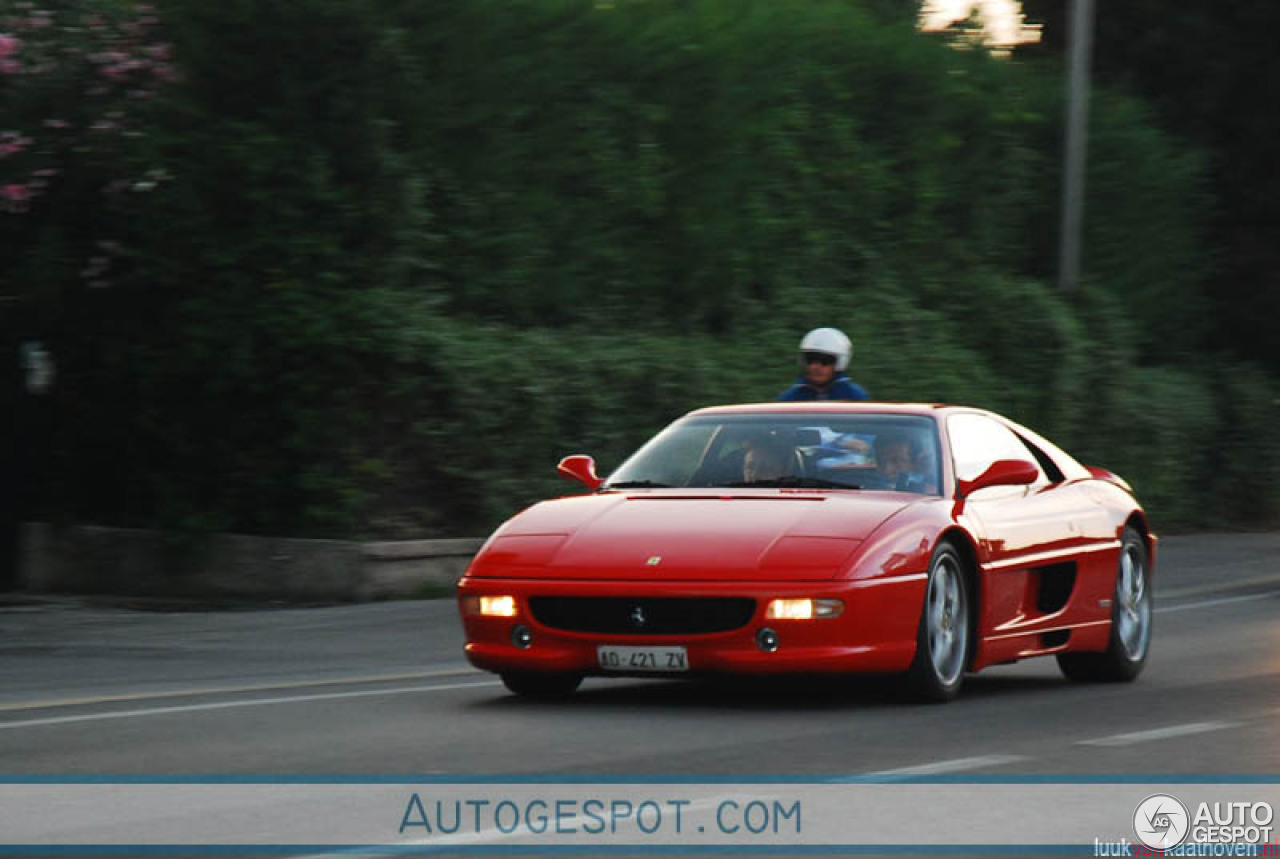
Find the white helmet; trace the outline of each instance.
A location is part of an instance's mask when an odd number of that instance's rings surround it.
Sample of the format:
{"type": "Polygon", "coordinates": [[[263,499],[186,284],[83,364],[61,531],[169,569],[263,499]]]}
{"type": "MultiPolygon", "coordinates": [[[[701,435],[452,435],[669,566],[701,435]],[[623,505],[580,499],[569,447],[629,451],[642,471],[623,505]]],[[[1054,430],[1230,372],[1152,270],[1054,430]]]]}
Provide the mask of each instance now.
{"type": "Polygon", "coordinates": [[[852,352],[851,340],[843,333],[837,329],[828,327],[814,329],[806,334],[799,345],[803,361],[803,353],[816,352],[832,355],[836,358],[836,370],[842,372],[847,368],[852,352]]]}

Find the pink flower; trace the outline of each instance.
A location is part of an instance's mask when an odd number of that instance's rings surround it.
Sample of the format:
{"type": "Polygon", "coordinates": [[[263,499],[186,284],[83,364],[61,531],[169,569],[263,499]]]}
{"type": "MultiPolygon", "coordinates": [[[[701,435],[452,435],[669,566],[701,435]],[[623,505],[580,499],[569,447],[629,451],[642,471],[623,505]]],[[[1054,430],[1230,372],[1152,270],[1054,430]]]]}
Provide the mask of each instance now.
{"type": "Polygon", "coordinates": [[[19,153],[26,147],[32,143],[32,140],[15,132],[10,131],[8,132],[0,133],[0,158],[19,153]]]}
{"type": "Polygon", "coordinates": [[[0,58],[4,58],[9,57],[16,53],[22,43],[17,38],[7,34],[0,34],[0,58]]]}
{"type": "Polygon", "coordinates": [[[0,195],[13,202],[21,202],[27,199],[28,195],[28,190],[25,185],[19,184],[10,184],[0,187],[0,195]]]}

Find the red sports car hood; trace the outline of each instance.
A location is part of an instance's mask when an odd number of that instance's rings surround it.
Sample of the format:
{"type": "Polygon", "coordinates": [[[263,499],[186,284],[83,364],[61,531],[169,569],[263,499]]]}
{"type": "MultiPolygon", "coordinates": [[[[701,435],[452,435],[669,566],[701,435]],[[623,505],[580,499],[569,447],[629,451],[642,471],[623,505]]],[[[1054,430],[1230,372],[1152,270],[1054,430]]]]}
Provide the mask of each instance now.
{"type": "Polygon", "coordinates": [[[688,492],[665,493],[608,493],[546,501],[519,514],[499,529],[473,560],[468,575],[483,577],[608,579],[729,580],[827,579],[839,575],[861,541],[886,519],[920,497],[894,493],[688,492]]]}

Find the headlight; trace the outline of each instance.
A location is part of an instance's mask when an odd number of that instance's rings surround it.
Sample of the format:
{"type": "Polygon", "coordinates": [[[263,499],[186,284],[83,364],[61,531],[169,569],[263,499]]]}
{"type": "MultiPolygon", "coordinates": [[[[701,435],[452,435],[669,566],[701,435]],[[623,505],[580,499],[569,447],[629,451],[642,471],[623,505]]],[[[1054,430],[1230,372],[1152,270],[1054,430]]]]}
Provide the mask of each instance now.
{"type": "Polygon", "coordinates": [[[469,596],[464,598],[463,606],[465,614],[493,617],[515,617],[518,611],[516,597],[508,595],[501,595],[497,596],[469,596]]]}
{"type": "Polygon", "coordinates": [[[766,618],[773,620],[808,620],[818,618],[831,618],[840,616],[843,612],[843,602],[838,599],[820,599],[799,598],[795,599],[774,599],[767,605],[766,618]]]}

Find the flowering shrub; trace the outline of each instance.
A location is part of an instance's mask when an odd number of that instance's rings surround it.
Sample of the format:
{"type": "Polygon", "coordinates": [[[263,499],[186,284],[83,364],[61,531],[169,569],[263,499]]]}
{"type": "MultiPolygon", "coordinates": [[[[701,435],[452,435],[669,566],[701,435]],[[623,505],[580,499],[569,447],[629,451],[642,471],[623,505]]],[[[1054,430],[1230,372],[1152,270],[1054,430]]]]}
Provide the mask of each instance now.
{"type": "MultiPolygon", "coordinates": [[[[148,191],[169,177],[165,171],[139,164],[125,155],[134,139],[145,136],[150,103],[162,88],[178,79],[170,45],[162,39],[160,23],[152,7],[141,3],[92,0],[39,9],[33,2],[0,2],[0,152],[0,218],[40,219],[42,202],[62,191],[70,197],[68,206],[79,213],[74,233],[92,244],[90,249],[71,247],[63,249],[73,259],[87,259],[78,268],[89,285],[105,285],[111,257],[120,250],[107,222],[111,207],[101,198],[148,191]]],[[[21,227],[11,223],[5,237],[24,243],[34,240],[37,223],[21,227]]]]}

